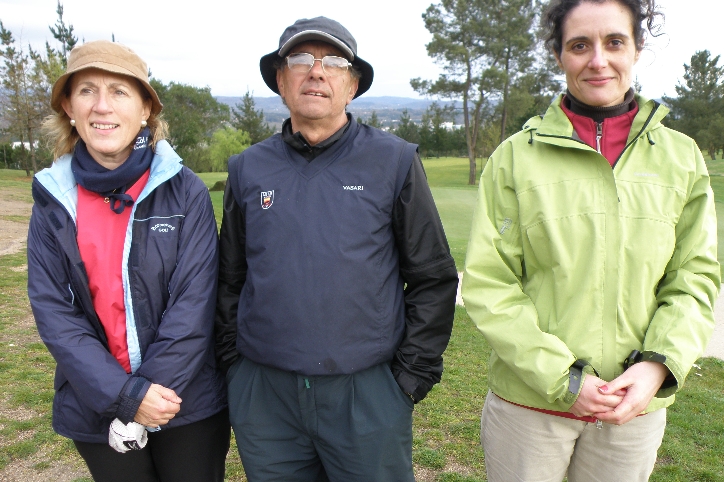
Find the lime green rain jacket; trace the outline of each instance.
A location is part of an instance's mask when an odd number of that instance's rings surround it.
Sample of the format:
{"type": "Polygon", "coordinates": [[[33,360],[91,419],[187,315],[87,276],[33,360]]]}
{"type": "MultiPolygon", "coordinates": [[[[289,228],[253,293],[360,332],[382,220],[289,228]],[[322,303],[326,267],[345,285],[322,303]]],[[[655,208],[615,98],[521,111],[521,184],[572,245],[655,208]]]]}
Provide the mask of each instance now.
{"type": "Polygon", "coordinates": [[[669,109],[657,103],[637,96],[640,111],[635,117],[626,147],[613,168],[603,156],[577,139],[570,122],[560,107],[561,95],[549,108],[543,118],[536,117],[498,147],[483,170],[468,249],[462,291],[467,311],[492,347],[488,378],[490,389],[503,399],[527,406],[566,412],[577,398],[579,390],[569,391],[569,370],[577,359],[589,363],[583,373],[596,373],[607,382],[624,372],[623,361],[634,350],[666,356],[665,363],[675,378],[675,386],[659,390],[646,412],[670,405],[695,360],[703,353],[714,327],[713,306],[720,285],[714,200],[704,159],[693,140],[660,124],[669,109]]]}

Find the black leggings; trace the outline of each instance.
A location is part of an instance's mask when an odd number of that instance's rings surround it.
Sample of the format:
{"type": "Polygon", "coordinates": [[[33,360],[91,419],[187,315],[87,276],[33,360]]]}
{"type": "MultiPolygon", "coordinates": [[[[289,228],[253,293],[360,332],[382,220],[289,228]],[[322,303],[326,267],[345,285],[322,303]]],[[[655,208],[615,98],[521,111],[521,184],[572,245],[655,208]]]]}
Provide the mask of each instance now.
{"type": "Polygon", "coordinates": [[[156,432],[149,432],[148,442],[144,449],[121,453],[117,452],[107,444],[74,441],[76,447],[88,466],[94,481],[101,482],[223,482],[225,471],[225,460],[230,444],[230,427],[228,409],[206,419],[183,426],[156,432]]]}

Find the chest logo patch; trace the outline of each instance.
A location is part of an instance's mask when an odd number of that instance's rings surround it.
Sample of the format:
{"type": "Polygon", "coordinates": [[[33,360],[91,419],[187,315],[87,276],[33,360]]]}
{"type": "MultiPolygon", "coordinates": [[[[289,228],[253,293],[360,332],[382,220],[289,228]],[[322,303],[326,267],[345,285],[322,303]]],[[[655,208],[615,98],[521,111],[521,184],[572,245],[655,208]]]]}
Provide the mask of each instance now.
{"type": "Polygon", "coordinates": [[[274,190],[270,190],[272,191],[262,191],[260,196],[262,209],[268,209],[273,205],[274,197],[274,190]]]}
{"type": "Polygon", "coordinates": [[[169,232],[175,230],[175,227],[169,224],[164,223],[160,223],[151,227],[151,230],[157,232],[165,232],[163,233],[169,232]]]}

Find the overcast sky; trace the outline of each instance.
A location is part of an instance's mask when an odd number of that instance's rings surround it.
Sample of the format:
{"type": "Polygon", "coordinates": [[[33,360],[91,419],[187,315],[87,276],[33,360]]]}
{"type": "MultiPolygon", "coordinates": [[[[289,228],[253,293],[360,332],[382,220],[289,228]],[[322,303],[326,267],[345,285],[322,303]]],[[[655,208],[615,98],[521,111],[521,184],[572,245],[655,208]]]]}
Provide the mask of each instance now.
{"type": "MultiPolygon", "coordinates": [[[[366,95],[418,97],[408,84],[411,78],[435,79],[441,71],[427,55],[425,45],[431,39],[420,16],[430,4],[431,0],[369,0],[357,2],[327,1],[306,2],[286,0],[221,1],[217,0],[132,0],[107,2],[96,0],[64,0],[64,21],[73,26],[79,40],[114,39],[131,47],[148,63],[153,75],[165,83],[172,81],[199,86],[209,86],[214,96],[241,96],[249,89],[258,97],[274,96],[262,81],[258,66],[259,58],[277,48],[279,37],[285,28],[299,18],[323,15],[339,21],[357,38],[359,56],[372,64],[375,70],[374,83],[366,95]]],[[[683,74],[683,66],[697,50],[707,49],[714,55],[724,54],[724,43],[719,26],[724,15],[724,0],[658,0],[666,16],[663,36],[652,40],[637,65],[636,71],[645,96],[657,98],[664,94],[675,95],[674,87],[683,74]]],[[[0,0],[0,21],[24,44],[42,47],[46,40],[54,40],[47,27],[56,21],[56,0],[0,0]]]]}

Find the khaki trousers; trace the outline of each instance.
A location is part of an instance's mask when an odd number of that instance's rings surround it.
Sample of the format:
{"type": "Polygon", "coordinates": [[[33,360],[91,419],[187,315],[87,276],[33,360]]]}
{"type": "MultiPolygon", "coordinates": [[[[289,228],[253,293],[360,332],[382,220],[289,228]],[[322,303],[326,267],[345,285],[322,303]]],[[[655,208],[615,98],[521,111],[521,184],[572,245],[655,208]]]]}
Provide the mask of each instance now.
{"type": "Polygon", "coordinates": [[[568,482],[610,482],[647,481],[654,467],[657,452],[662,440],[666,423],[666,410],[662,409],[640,416],[621,426],[603,423],[600,429],[595,424],[542,413],[509,403],[488,392],[481,419],[481,441],[485,455],[485,463],[489,482],[561,482],[567,473],[568,482]]]}

